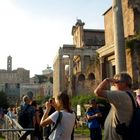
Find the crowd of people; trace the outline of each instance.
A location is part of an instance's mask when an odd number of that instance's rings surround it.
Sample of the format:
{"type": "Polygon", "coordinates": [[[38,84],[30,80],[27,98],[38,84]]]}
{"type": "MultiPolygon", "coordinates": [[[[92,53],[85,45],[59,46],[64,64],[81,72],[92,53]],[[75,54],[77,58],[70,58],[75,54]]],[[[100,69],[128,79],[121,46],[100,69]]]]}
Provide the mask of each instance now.
{"type": "Polygon", "coordinates": [[[34,128],[34,131],[27,130],[20,138],[19,140],[26,140],[27,136],[30,135],[31,135],[31,140],[46,140],[51,139],[51,140],[55,139],[59,140],[72,140],[73,138],[73,131],[75,123],[76,116],[74,112],[71,107],[70,99],[67,93],[67,91],[64,91],[55,98],[51,98],[45,103],[43,107],[39,106],[36,101],[37,100],[33,100],[33,98],[27,95],[22,96],[22,100],[21,105],[16,108],[14,107],[9,107],[7,111],[7,115],[12,119],[16,119],[23,128],[34,128]],[[54,128],[58,120],[59,112],[61,112],[62,116],[62,117],[56,128],[54,128]],[[52,127],[53,128],[53,132],[50,131],[52,131],[52,127]],[[27,115],[29,116],[25,116],[25,114],[27,115]]]}
{"type": "MultiPolygon", "coordinates": [[[[68,97],[67,91],[63,91],[63,92],[59,94],[56,98],[50,98],[45,104],[44,108],[38,105],[37,102],[27,95],[23,96],[21,106],[23,107],[15,108],[16,107],[10,108],[9,106],[8,110],[7,115],[13,119],[18,119],[19,114],[17,113],[21,110],[27,111],[29,114],[29,122],[25,128],[35,128],[35,131],[27,131],[19,140],[26,140],[26,138],[29,134],[32,135],[33,140],[49,140],[47,139],[56,140],[73,140],[73,132],[76,120],[76,115],[72,109],[69,96],[68,97]],[[60,118],[60,111],[62,116],[60,118]]],[[[127,136],[123,137],[116,132],[116,128],[118,121],[123,122],[128,126],[131,121],[133,113],[133,106],[130,97],[125,93],[128,92],[134,97],[135,103],[140,105],[140,90],[136,94],[132,88],[132,80],[129,74],[124,72],[120,72],[122,73],[117,74],[112,78],[105,78],[96,88],[94,92],[96,96],[103,98],[110,104],[111,108],[108,114],[104,123],[104,140],[127,140],[127,136]]],[[[90,136],[89,136],[91,140],[102,140],[102,129],[100,121],[99,121],[102,116],[102,113],[95,98],[89,99],[89,107],[86,111],[86,119],[87,127],[89,128],[90,136]]],[[[25,121],[24,124],[25,126],[25,121]]]]}

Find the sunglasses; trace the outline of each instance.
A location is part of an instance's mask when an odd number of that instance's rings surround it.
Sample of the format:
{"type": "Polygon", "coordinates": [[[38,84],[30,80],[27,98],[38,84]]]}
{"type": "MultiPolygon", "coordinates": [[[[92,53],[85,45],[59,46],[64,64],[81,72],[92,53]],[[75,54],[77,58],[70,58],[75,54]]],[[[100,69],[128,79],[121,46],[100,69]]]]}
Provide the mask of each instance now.
{"type": "Polygon", "coordinates": [[[124,83],[126,82],[122,80],[118,80],[113,83],[124,83]]]}

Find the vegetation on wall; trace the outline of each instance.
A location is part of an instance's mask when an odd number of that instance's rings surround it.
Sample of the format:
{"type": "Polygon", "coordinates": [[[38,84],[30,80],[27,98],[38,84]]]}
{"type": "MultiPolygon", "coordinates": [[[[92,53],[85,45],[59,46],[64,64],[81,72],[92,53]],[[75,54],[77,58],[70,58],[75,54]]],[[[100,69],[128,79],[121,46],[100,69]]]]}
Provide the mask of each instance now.
{"type": "Polygon", "coordinates": [[[135,48],[140,48],[140,33],[132,37],[128,37],[125,42],[126,49],[127,48],[129,48],[132,52],[134,49],[135,48]]]}

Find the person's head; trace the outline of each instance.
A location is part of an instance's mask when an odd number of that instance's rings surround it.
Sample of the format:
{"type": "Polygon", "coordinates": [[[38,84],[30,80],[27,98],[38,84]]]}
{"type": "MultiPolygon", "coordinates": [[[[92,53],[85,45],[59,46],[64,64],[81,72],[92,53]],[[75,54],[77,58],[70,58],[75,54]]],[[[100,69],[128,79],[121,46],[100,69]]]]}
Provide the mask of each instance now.
{"type": "Polygon", "coordinates": [[[90,100],[89,101],[90,106],[92,106],[94,108],[98,107],[97,106],[96,98],[95,100],[94,98],[90,100]]]}
{"type": "Polygon", "coordinates": [[[36,100],[34,100],[31,102],[31,106],[36,107],[37,107],[37,103],[36,100]]]}
{"type": "Polygon", "coordinates": [[[11,108],[10,106],[8,109],[9,112],[12,112],[13,110],[12,106],[11,108]]]}
{"type": "Polygon", "coordinates": [[[60,93],[56,98],[56,103],[58,108],[61,109],[61,108],[67,110],[69,112],[71,112],[71,105],[70,107],[71,103],[70,105],[70,99],[67,93],[67,91],[64,91],[60,93]]]}
{"type": "Polygon", "coordinates": [[[27,95],[32,102],[33,99],[33,92],[32,91],[28,91],[26,95],[27,95]]]}
{"type": "Polygon", "coordinates": [[[120,73],[119,73],[115,75],[114,74],[114,79],[117,80],[114,84],[117,89],[120,90],[131,89],[132,85],[132,78],[131,77],[128,73],[122,72],[120,73]]]}
{"type": "Polygon", "coordinates": [[[30,100],[28,96],[26,95],[24,95],[23,98],[23,102],[27,104],[31,103],[30,102],[30,100]]]}
{"type": "Polygon", "coordinates": [[[53,97],[52,96],[49,100],[49,102],[53,104],[55,102],[55,98],[53,97]]]}

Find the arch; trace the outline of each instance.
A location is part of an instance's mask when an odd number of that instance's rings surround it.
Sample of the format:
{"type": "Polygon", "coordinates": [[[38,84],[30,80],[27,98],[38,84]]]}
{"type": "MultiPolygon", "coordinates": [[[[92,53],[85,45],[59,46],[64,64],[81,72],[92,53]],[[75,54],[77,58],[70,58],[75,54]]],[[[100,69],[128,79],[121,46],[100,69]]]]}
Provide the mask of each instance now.
{"type": "Polygon", "coordinates": [[[95,80],[95,76],[94,73],[90,73],[88,76],[88,80],[95,80]]]}
{"type": "Polygon", "coordinates": [[[85,81],[85,75],[84,74],[80,74],[78,77],[78,81],[85,81]]]}

